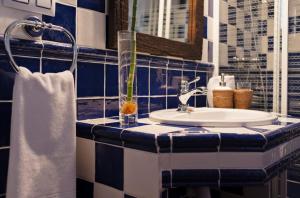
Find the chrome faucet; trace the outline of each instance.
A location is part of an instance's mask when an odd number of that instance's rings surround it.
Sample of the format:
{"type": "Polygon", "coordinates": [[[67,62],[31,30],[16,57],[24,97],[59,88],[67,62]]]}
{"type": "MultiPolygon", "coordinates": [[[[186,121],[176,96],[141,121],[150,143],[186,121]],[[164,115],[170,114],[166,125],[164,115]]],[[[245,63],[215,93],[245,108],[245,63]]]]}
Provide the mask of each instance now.
{"type": "Polygon", "coordinates": [[[197,93],[203,94],[207,94],[207,90],[206,87],[201,87],[190,90],[190,85],[200,80],[200,77],[196,77],[194,80],[189,82],[185,80],[182,80],[179,87],[179,91],[178,98],[179,102],[178,111],[181,112],[186,112],[188,111],[188,107],[187,103],[191,96],[192,96],[197,93]]]}

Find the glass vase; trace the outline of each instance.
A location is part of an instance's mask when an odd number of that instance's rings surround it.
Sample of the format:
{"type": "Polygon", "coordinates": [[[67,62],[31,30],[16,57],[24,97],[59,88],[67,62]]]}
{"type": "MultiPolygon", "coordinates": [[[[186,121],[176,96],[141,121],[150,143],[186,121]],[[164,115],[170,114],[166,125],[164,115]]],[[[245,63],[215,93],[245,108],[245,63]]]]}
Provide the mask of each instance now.
{"type": "Polygon", "coordinates": [[[126,31],[118,31],[118,54],[119,76],[119,113],[120,121],[122,125],[129,125],[137,123],[137,111],[138,113],[137,99],[136,94],[137,96],[136,75],[136,32],[126,31]]]}

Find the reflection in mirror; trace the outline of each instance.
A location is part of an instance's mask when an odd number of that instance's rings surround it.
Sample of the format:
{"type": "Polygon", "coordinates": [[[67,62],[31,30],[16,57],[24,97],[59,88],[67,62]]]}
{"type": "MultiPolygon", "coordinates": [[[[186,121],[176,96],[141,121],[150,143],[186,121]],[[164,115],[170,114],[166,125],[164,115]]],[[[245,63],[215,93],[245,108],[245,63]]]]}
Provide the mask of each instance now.
{"type": "MultiPolygon", "coordinates": [[[[189,4],[189,0],[139,0],[137,7],[137,13],[136,32],[143,33],[168,39],[187,43],[189,42],[188,38],[189,24],[189,11],[190,7],[189,4]]],[[[132,0],[129,0],[129,20],[131,19],[132,7],[132,0]]],[[[131,24],[130,20],[128,24],[131,24]]]]}

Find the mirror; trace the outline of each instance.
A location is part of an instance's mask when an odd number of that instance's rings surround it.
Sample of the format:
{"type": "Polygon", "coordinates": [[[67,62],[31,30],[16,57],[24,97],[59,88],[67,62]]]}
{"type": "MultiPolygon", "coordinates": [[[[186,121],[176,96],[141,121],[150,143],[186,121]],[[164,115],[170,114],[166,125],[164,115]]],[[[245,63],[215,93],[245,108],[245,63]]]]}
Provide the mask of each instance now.
{"type": "MultiPolygon", "coordinates": [[[[202,47],[204,24],[204,0],[138,0],[137,41],[137,51],[152,54],[152,55],[180,57],[185,59],[196,60],[201,60],[202,52],[202,47]]],[[[119,30],[128,30],[131,18],[129,13],[131,13],[131,0],[109,0],[108,33],[107,47],[111,49],[117,49],[117,34],[119,30]]]]}
{"type": "MultiPolygon", "coordinates": [[[[189,20],[190,4],[190,0],[138,0],[137,9],[136,30],[137,32],[168,39],[176,41],[188,43],[189,20]]],[[[131,24],[132,4],[132,0],[129,0],[129,24],[131,24]]]]}

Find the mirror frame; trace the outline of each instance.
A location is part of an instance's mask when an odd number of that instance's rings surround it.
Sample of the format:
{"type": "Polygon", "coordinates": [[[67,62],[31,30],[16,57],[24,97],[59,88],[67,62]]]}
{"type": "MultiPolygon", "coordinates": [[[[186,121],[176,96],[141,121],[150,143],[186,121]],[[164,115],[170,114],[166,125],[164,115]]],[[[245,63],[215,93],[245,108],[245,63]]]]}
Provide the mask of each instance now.
{"type": "MultiPolygon", "coordinates": [[[[140,52],[148,53],[152,55],[167,56],[180,57],[185,59],[198,60],[202,60],[202,50],[204,27],[204,0],[190,0],[190,16],[188,34],[188,43],[181,42],[159,37],[154,36],[142,33],[137,33],[137,51],[140,52]]],[[[117,34],[119,30],[128,30],[128,0],[109,0],[109,4],[108,25],[108,34],[107,47],[110,49],[117,49],[117,34]]]]}

